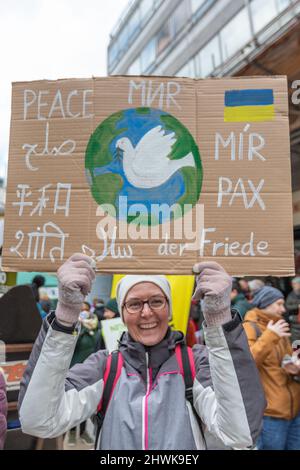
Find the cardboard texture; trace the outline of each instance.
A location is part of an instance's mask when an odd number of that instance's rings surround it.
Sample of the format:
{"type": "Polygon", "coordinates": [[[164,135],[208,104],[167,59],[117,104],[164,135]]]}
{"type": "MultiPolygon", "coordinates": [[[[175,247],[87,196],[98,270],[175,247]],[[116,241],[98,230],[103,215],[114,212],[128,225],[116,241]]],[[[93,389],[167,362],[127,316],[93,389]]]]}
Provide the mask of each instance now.
{"type": "Polygon", "coordinates": [[[195,261],[216,260],[232,275],[268,275],[289,276],[294,275],[293,235],[287,82],[286,78],[273,76],[198,80],[168,77],[118,77],[13,83],[7,197],[4,232],[3,269],[7,271],[55,271],[73,252],[84,252],[95,258],[98,272],[119,273],[146,273],[191,274],[195,261]]]}

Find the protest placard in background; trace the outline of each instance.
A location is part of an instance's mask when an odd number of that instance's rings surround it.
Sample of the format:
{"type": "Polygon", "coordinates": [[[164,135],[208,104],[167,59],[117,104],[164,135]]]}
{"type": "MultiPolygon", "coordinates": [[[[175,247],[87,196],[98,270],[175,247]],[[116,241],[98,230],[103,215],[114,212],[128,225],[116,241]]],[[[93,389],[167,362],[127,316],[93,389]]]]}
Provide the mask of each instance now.
{"type": "Polygon", "coordinates": [[[106,348],[111,352],[118,349],[118,341],[124,331],[127,331],[127,329],[121,318],[117,317],[118,318],[106,319],[101,322],[101,333],[103,337],[105,344],[106,348]]]}
{"type": "Polygon", "coordinates": [[[118,77],[13,83],[7,196],[4,235],[3,266],[4,270],[53,271],[74,252],[84,252],[96,258],[98,272],[191,274],[193,263],[203,260],[216,260],[233,275],[294,275],[287,81],[286,77],[264,77],[193,80],[162,77],[118,77]]]}

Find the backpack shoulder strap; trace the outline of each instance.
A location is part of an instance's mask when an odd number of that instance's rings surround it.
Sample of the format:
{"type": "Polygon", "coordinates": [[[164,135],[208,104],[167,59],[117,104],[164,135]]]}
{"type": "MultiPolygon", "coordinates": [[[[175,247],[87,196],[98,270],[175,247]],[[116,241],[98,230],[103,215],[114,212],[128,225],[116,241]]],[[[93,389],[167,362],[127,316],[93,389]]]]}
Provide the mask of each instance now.
{"type": "Polygon", "coordinates": [[[193,400],[192,391],[193,383],[196,375],[195,371],[195,367],[192,350],[183,343],[179,343],[181,344],[176,345],[175,350],[176,355],[180,370],[180,371],[185,383],[186,397],[190,402],[192,398],[193,400]]]}
{"type": "Polygon", "coordinates": [[[250,323],[254,330],[255,330],[256,334],[256,338],[258,339],[262,334],[262,333],[259,327],[256,322],[249,320],[244,320],[244,323],[250,323]]]}
{"type": "Polygon", "coordinates": [[[112,396],[116,385],[119,379],[123,365],[123,358],[121,353],[117,350],[109,354],[107,361],[103,381],[104,379],[104,384],[102,397],[98,405],[95,420],[96,428],[96,436],[95,445],[96,447],[101,427],[102,427],[105,415],[107,409],[112,396]]]}
{"type": "Polygon", "coordinates": [[[99,403],[97,408],[97,412],[101,412],[105,414],[116,384],[120,376],[123,363],[123,359],[122,354],[118,351],[113,351],[108,357],[104,375],[104,385],[102,398],[99,403]]]}
{"type": "Polygon", "coordinates": [[[194,407],[193,400],[193,386],[194,380],[196,376],[196,372],[193,354],[192,349],[184,343],[181,343],[175,346],[175,352],[180,371],[185,383],[185,395],[186,399],[190,404],[195,417],[199,426],[199,427],[205,447],[207,448],[206,442],[204,434],[202,422],[199,416],[194,407]]]}

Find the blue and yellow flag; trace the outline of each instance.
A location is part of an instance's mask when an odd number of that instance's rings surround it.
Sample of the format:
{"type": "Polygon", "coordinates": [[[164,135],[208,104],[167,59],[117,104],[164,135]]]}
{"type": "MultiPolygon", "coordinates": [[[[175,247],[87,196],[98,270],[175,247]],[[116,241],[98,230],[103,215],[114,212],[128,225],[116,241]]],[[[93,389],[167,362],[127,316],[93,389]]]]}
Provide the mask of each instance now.
{"type": "Polygon", "coordinates": [[[260,121],[268,121],[273,120],[275,115],[274,106],[274,98],[272,89],[248,89],[244,90],[235,90],[225,91],[225,95],[224,122],[237,122],[260,121]]]}

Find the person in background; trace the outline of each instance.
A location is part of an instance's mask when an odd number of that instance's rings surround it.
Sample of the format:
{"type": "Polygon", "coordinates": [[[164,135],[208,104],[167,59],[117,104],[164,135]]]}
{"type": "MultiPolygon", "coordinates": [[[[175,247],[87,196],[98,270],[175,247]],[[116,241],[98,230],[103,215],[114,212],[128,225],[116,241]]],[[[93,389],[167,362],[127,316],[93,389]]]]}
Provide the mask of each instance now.
{"type": "Polygon", "coordinates": [[[91,312],[97,315],[99,322],[104,319],[103,315],[104,311],[104,300],[101,298],[95,297],[93,300],[93,304],[91,308],[91,312]]]}
{"type": "Polygon", "coordinates": [[[85,301],[82,304],[82,308],[79,316],[79,320],[86,319],[90,318],[91,316],[91,306],[89,302],[85,301]]]}
{"type": "Polygon", "coordinates": [[[0,366],[0,450],[2,450],[4,446],[5,439],[7,427],[7,414],[8,406],[6,394],[6,384],[3,370],[0,366]]]}
{"type": "Polygon", "coordinates": [[[288,312],[289,316],[292,315],[298,315],[300,306],[300,276],[296,276],[292,281],[292,289],[293,289],[288,295],[286,301],[286,308],[288,312]]]}
{"type": "Polygon", "coordinates": [[[249,300],[250,296],[250,294],[248,282],[246,279],[242,278],[241,277],[238,281],[240,287],[242,292],[247,300],[249,300]]]}
{"type": "Polygon", "coordinates": [[[189,347],[193,347],[195,344],[200,343],[199,338],[201,336],[201,332],[200,332],[204,318],[202,314],[199,300],[192,299],[191,302],[190,309],[187,326],[186,338],[186,342],[189,347]]]}
{"type": "Polygon", "coordinates": [[[44,286],[45,282],[45,277],[41,275],[37,275],[32,279],[31,286],[36,303],[37,308],[42,319],[44,319],[45,318],[47,314],[43,309],[40,303],[40,299],[39,288],[44,286]]]}
{"type": "MultiPolygon", "coordinates": [[[[119,352],[124,360],[110,400],[95,447],[104,450],[204,450],[206,446],[201,430],[206,429],[225,445],[236,448],[252,448],[260,431],[265,403],[263,391],[256,366],[248,346],[246,336],[239,317],[230,307],[231,278],[220,265],[214,262],[196,264],[192,269],[197,273],[194,300],[201,300],[205,322],[204,327],[207,347],[195,345],[189,356],[194,369],[191,402],[187,400],[180,349],[185,347],[184,333],[170,329],[169,322],[172,318],[172,301],[170,284],[164,275],[128,275],[122,278],[117,285],[116,294],[120,315],[127,328],[119,342],[119,352]]],[[[95,414],[103,393],[104,375],[108,359],[108,351],[99,351],[91,356],[82,364],[77,364],[69,371],[73,349],[78,338],[76,334],[78,317],[83,299],[91,290],[95,275],[92,265],[93,259],[76,252],[58,269],[59,289],[59,300],[56,310],[44,321],[21,382],[19,398],[19,414],[23,432],[45,438],[59,435],[95,414]]]]}
{"type": "Polygon", "coordinates": [[[46,312],[47,316],[50,312],[52,308],[52,305],[50,299],[41,299],[40,302],[42,309],[46,312]]]}
{"type": "Polygon", "coordinates": [[[249,310],[253,307],[252,306],[248,301],[246,298],[238,281],[234,280],[233,281],[232,285],[231,298],[231,307],[237,309],[242,318],[243,319],[248,310],[249,310]]]}
{"type": "Polygon", "coordinates": [[[300,450],[300,383],[298,382],[300,374],[300,365],[293,361],[295,357],[289,340],[290,334],[289,325],[282,317],[285,311],[284,297],[281,291],[268,285],[255,292],[252,303],[255,308],[247,312],[244,322],[244,327],[250,348],[258,368],[267,400],[267,407],[264,414],[262,431],[257,442],[257,449],[262,450],[300,450]]]}
{"type": "MultiPolygon", "coordinates": [[[[108,301],[104,306],[103,318],[102,321],[120,317],[118,306],[116,299],[117,298],[112,298],[108,300],[108,301]]],[[[104,338],[102,334],[101,322],[99,320],[99,333],[97,341],[95,347],[95,352],[99,350],[103,350],[106,349],[106,346],[104,338]]]]}
{"type": "Polygon", "coordinates": [[[296,276],[292,281],[292,287],[293,289],[287,297],[286,302],[286,306],[288,313],[288,320],[290,324],[291,332],[291,340],[292,344],[298,341],[300,346],[300,276],[296,276]]]}
{"type": "Polygon", "coordinates": [[[197,345],[196,330],[195,325],[191,317],[191,315],[188,319],[187,329],[186,336],[186,345],[192,348],[196,343],[197,345]]]}
{"type": "Polygon", "coordinates": [[[195,327],[196,332],[197,331],[200,329],[201,329],[204,318],[203,314],[201,310],[201,306],[199,301],[192,299],[191,302],[189,315],[193,322],[195,327]]]}
{"type": "Polygon", "coordinates": [[[248,282],[249,289],[249,293],[250,301],[251,301],[256,291],[257,291],[266,285],[265,284],[261,279],[253,279],[248,282]]]}
{"type": "Polygon", "coordinates": [[[32,279],[31,286],[34,296],[36,302],[39,302],[40,299],[39,288],[44,286],[45,284],[45,277],[41,275],[37,275],[32,279]]]}
{"type": "Polygon", "coordinates": [[[43,320],[43,318],[44,318],[50,313],[51,309],[51,301],[46,299],[42,299],[39,301],[40,309],[40,314],[43,320]]]}
{"type": "Polygon", "coordinates": [[[104,319],[110,319],[120,317],[120,312],[119,314],[118,306],[116,298],[112,298],[105,304],[104,309],[104,313],[103,315],[104,319]]]}

